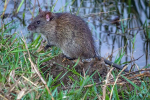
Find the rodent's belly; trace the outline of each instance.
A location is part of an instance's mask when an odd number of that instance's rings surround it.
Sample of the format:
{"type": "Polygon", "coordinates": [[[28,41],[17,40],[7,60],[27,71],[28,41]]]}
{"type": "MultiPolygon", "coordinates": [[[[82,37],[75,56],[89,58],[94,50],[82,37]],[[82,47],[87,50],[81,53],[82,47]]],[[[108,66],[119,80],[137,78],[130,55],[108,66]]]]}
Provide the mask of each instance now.
{"type": "Polygon", "coordinates": [[[72,58],[70,54],[65,50],[62,50],[63,54],[67,57],[72,58]]]}

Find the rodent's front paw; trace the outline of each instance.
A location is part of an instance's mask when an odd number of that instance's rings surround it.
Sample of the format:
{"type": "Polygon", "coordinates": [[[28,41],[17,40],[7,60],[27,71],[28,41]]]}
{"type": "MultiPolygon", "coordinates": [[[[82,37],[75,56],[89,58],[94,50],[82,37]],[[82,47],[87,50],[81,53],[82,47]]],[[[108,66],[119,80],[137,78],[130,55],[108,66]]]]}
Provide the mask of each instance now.
{"type": "Polygon", "coordinates": [[[47,44],[44,48],[44,50],[46,50],[50,47],[52,46],[47,44]]]}

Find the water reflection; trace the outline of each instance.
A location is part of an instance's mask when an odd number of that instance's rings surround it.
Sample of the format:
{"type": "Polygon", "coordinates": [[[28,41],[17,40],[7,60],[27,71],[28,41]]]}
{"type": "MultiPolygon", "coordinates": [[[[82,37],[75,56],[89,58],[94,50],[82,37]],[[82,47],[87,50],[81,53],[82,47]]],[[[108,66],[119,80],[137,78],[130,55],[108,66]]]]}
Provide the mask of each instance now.
{"type": "MultiPolygon", "coordinates": [[[[113,61],[123,54],[124,53],[125,53],[125,57],[124,55],[123,58],[120,63],[126,62],[137,59],[138,58],[142,55],[145,54],[141,58],[131,63],[131,65],[137,64],[138,65],[142,68],[147,65],[150,64],[150,35],[149,28],[147,31],[146,25],[148,28],[150,21],[149,23],[150,11],[149,2],[145,0],[131,0],[131,2],[127,2],[126,0],[123,2],[117,2],[109,0],[106,1],[108,2],[104,2],[101,0],[55,0],[49,0],[48,2],[45,0],[39,0],[40,3],[43,10],[52,10],[55,12],[68,12],[76,14],[80,16],[85,19],[88,23],[95,39],[97,46],[99,54],[104,57],[109,57],[109,59],[113,61]],[[53,10],[53,8],[54,4],[55,6],[53,10]],[[117,21],[115,22],[112,21],[117,21]]],[[[20,0],[16,0],[16,2],[12,0],[10,0],[4,16],[5,18],[3,23],[7,24],[8,23],[12,21],[14,21],[8,26],[13,29],[9,32],[12,33],[17,32],[21,32],[25,35],[29,36],[26,27],[32,17],[31,13],[29,13],[33,11],[34,0],[29,1],[25,1],[18,14],[15,13],[20,3],[20,0]],[[18,25],[18,27],[11,27],[15,25],[18,25]]],[[[0,5],[0,9],[3,9],[4,3],[4,1],[0,1],[1,7],[0,5]]],[[[34,17],[37,13],[38,9],[37,4],[36,7],[34,15],[34,17]]]]}

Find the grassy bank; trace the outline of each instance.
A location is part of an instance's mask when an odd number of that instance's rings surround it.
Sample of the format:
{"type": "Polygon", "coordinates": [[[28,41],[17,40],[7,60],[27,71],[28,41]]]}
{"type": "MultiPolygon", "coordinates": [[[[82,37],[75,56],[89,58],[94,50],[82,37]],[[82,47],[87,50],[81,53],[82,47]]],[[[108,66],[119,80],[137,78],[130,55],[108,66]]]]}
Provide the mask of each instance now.
{"type": "MultiPolygon", "coordinates": [[[[75,71],[73,72],[75,75],[78,74],[79,80],[75,80],[72,84],[66,86],[62,83],[56,85],[56,86],[52,85],[58,78],[53,79],[53,76],[49,76],[46,80],[44,74],[39,70],[42,68],[39,68],[40,64],[48,60],[49,60],[55,56],[55,54],[52,56],[52,51],[48,51],[46,52],[38,50],[41,48],[40,36],[37,37],[34,41],[34,42],[27,44],[24,39],[25,38],[17,38],[18,33],[14,33],[13,35],[5,35],[5,33],[2,33],[0,37],[0,93],[0,98],[6,99],[52,99],[50,98],[59,99],[95,99],[106,98],[106,100],[111,99],[109,98],[116,99],[144,99],[142,100],[150,99],[150,89],[149,84],[150,86],[149,80],[150,82],[149,73],[147,72],[142,73],[134,72],[136,73],[123,74],[114,70],[110,69],[106,76],[103,80],[99,80],[97,83],[93,81],[92,75],[90,76],[85,74],[85,76],[81,76],[80,73],[79,73],[75,71]],[[49,56],[46,55],[51,55],[49,56]],[[39,59],[44,59],[42,60],[39,59]]],[[[69,70],[68,68],[68,72],[74,69],[69,70]]]]}
{"type": "MultiPolygon", "coordinates": [[[[96,71],[89,75],[88,71],[82,70],[82,74],[75,69],[79,61],[79,60],[74,64],[70,66],[69,64],[64,66],[60,65],[65,69],[65,73],[60,72],[55,75],[50,72],[51,67],[45,62],[50,61],[61,53],[60,48],[53,47],[46,51],[43,50],[44,45],[40,35],[34,38],[33,42],[28,42],[24,36],[21,32],[16,32],[12,33],[12,29],[17,29],[15,25],[11,25],[15,19],[11,22],[6,22],[1,25],[0,30],[0,99],[7,100],[21,99],[22,100],[49,100],[53,99],[60,100],[64,99],[65,100],[88,100],[86,99],[93,100],[121,100],[150,100],[150,64],[146,66],[142,69],[138,71],[127,73],[123,72],[123,70],[117,70],[109,66],[106,75],[102,76],[98,71],[96,71]],[[65,77],[69,78],[68,79],[69,84],[65,84],[62,80],[65,77]],[[97,74],[97,81],[95,81],[94,74],[97,74]],[[47,70],[42,71],[43,67],[47,70]],[[72,75],[68,75],[69,72],[72,75]],[[45,67],[48,66],[49,68],[45,67]]],[[[150,38],[149,26],[148,26],[146,20],[143,26],[144,31],[143,38],[146,42],[145,43],[146,47],[148,47],[150,38]]],[[[128,28],[128,23],[124,23],[123,20],[120,20],[120,30],[122,30],[121,36],[122,36],[125,42],[124,44],[126,45],[128,41],[127,40],[124,34],[130,30],[126,29],[128,28]]],[[[131,43],[132,53],[135,49],[136,37],[137,34],[130,34],[133,35],[133,40],[132,38],[131,43]]],[[[126,56],[123,50],[114,62],[116,63],[121,61],[122,57],[126,57],[126,56]]],[[[18,13],[25,0],[21,1],[16,12],[18,13]]],[[[4,13],[7,8],[7,0],[4,0],[6,4],[2,13],[4,13]]],[[[131,0],[129,0],[129,12],[132,12],[131,7],[131,0]]],[[[25,12],[22,12],[22,18],[23,22],[25,18],[25,12]]],[[[124,62],[125,64],[129,64],[134,61],[124,62]]],[[[61,11],[69,4],[67,2],[61,11]]],[[[56,2],[51,9],[53,10],[58,0],[56,2]]],[[[76,14],[78,14],[80,9],[79,7],[76,14]]],[[[119,28],[116,32],[120,33],[119,28]]],[[[72,1],[74,4],[75,0],[72,1]]],[[[104,13],[107,15],[108,12],[104,13]]],[[[121,46],[124,48],[125,46],[121,46]]],[[[95,32],[96,30],[92,31],[95,32]]]]}

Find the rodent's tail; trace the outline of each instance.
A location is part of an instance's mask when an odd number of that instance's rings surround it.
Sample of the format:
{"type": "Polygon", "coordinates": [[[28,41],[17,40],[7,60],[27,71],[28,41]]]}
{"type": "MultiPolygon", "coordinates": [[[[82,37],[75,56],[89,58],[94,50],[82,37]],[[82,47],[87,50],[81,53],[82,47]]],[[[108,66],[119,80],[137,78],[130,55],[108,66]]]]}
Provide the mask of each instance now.
{"type": "MultiPolygon", "coordinates": [[[[122,70],[127,64],[123,66],[123,67],[108,60],[104,58],[103,57],[105,63],[118,69],[122,70]]],[[[127,68],[123,71],[128,72],[129,72],[129,70],[127,68]]],[[[102,57],[98,56],[97,58],[100,60],[101,58],[102,60],[102,57]]]]}

